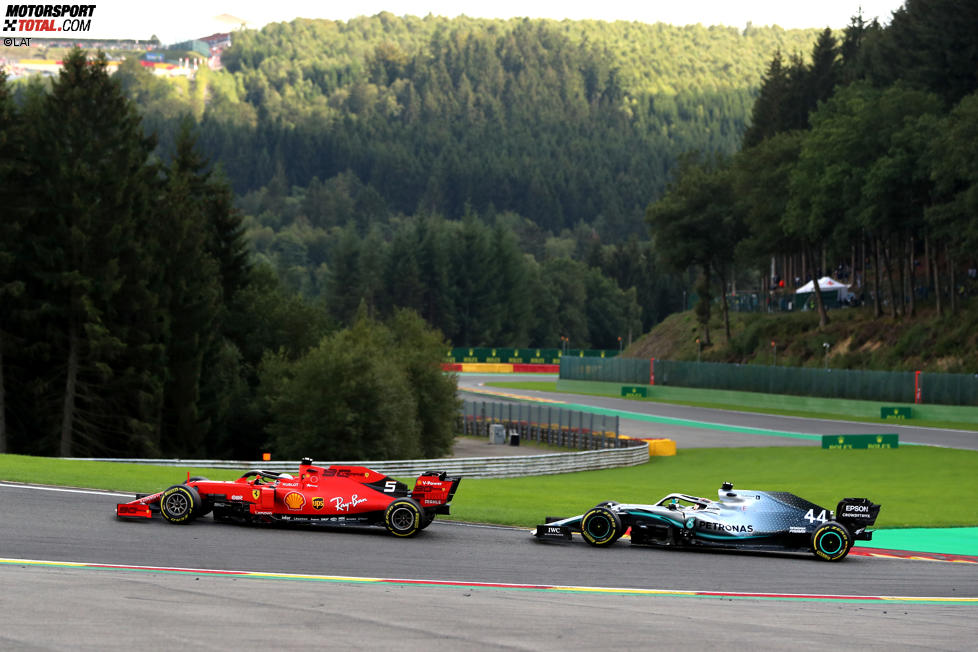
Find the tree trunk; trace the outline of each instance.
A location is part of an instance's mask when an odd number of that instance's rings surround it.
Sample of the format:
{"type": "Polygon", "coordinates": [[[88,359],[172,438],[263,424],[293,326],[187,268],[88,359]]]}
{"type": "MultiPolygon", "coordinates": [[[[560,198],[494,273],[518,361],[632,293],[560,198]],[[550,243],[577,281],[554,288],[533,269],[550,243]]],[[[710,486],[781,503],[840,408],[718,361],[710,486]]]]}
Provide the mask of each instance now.
{"type": "Polygon", "coordinates": [[[729,307],[726,294],[725,281],[725,274],[720,273],[720,280],[722,301],[721,305],[724,324],[726,342],[729,345],[731,337],[729,315],[729,307]]]}
{"type": "Polygon", "coordinates": [[[878,237],[874,237],[874,248],[873,263],[874,267],[873,284],[874,306],[874,317],[878,319],[882,314],[882,304],[880,294],[881,289],[879,280],[880,276],[880,255],[881,245],[878,237]]]}
{"type": "Polygon", "coordinates": [[[0,330],[0,454],[7,454],[7,440],[5,418],[5,389],[3,371],[3,339],[2,330],[0,330]]]}
{"type": "Polygon", "coordinates": [[[958,302],[956,296],[956,288],[954,266],[953,259],[950,250],[950,245],[946,248],[947,268],[948,269],[949,313],[952,315],[956,314],[958,302]]]}
{"type": "Polygon", "coordinates": [[[929,236],[925,236],[924,243],[924,258],[926,262],[926,280],[927,286],[932,292],[934,287],[933,272],[932,255],[929,236]]]}
{"type": "Polygon", "coordinates": [[[891,257],[889,253],[889,244],[881,248],[883,256],[883,261],[886,271],[889,294],[890,315],[895,319],[897,315],[896,304],[896,298],[894,284],[894,280],[892,271],[891,257]]]}
{"type": "Polygon", "coordinates": [[[933,274],[933,287],[935,296],[936,308],[936,314],[940,317],[943,313],[943,307],[937,251],[936,244],[932,249],[931,254],[933,257],[930,264],[933,274]]]}
{"type": "Polygon", "coordinates": [[[915,295],[916,276],[915,259],[915,252],[916,240],[912,233],[909,238],[908,247],[909,248],[907,257],[908,269],[907,278],[908,276],[908,292],[907,297],[908,301],[907,314],[910,318],[916,316],[915,295]]]}
{"type": "Polygon", "coordinates": [[[711,303],[710,289],[711,285],[710,265],[702,265],[703,281],[701,285],[702,290],[697,289],[701,293],[694,311],[703,328],[703,345],[707,346],[711,346],[710,333],[711,303]]]}
{"type": "MultiPolygon", "coordinates": [[[[814,291],[819,318],[819,327],[821,328],[827,326],[829,322],[829,318],[823,301],[822,295],[818,281],[818,277],[814,281],[814,291]]],[[[814,267],[814,255],[810,253],[813,265],[814,267]]]]}
{"type": "Polygon", "coordinates": [[[904,316],[907,316],[906,303],[907,305],[906,292],[906,288],[907,278],[905,261],[906,251],[906,245],[901,247],[898,239],[894,247],[894,265],[897,269],[897,277],[899,292],[899,313],[904,316]]]}
{"type": "Polygon", "coordinates": [[[853,292],[857,289],[855,283],[856,275],[857,253],[857,248],[855,244],[852,243],[850,253],[850,266],[848,278],[848,282],[850,286],[850,291],[853,292]]]}
{"type": "Polygon", "coordinates": [[[77,380],[79,365],[79,339],[76,325],[73,319],[69,329],[69,348],[61,431],[60,442],[60,456],[69,458],[72,454],[72,446],[77,380]]]}

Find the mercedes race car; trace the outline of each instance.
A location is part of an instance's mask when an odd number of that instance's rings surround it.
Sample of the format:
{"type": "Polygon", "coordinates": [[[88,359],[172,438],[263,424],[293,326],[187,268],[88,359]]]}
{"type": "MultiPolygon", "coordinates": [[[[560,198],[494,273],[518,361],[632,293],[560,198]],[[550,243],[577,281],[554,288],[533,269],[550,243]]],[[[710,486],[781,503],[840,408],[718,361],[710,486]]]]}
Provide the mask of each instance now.
{"type": "Polygon", "coordinates": [[[429,525],[437,514],[449,514],[450,504],[460,482],[460,477],[448,477],[445,473],[427,472],[418,477],[410,493],[406,484],[361,466],[333,465],[326,467],[314,466],[310,458],[301,461],[297,475],[256,470],[249,471],[234,481],[213,481],[200,477],[188,477],[186,483],[174,485],[159,493],[139,496],[133,501],[116,505],[119,518],[151,518],[157,511],[163,519],[173,524],[184,524],[212,512],[214,520],[238,523],[315,523],[333,526],[352,525],[383,525],[393,536],[411,537],[429,525]]]}
{"type": "Polygon", "coordinates": [[[632,544],[666,547],[737,549],[743,550],[813,552],[818,558],[828,561],[839,561],[846,557],[855,540],[871,540],[873,532],[866,530],[876,522],[880,506],[865,498],[843,498],[834,512],[790,493],[752,490],[734,490],[732,483],[722,483],[717,501],[679,493],[671,493],[653,505],[609,502],[599,504],[582,515],[561,519],[547,518],[547,523],[537,526],[532,535],[540,538],[570,538],[575,531],[589,544],[600,547],[611,545],[629,530],[632,544]]]}

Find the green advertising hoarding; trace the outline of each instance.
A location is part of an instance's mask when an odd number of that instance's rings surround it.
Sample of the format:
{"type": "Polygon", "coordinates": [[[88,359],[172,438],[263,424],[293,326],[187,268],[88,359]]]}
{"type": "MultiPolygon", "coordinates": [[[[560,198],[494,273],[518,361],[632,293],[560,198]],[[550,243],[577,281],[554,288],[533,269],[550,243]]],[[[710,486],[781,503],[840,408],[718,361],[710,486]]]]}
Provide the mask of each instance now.
{"type": "Polygon", "coordinates": [[[822,449],[894,449],[899,447],[897,434],[841,434],[839,435],[822,435],[822,449]]]}
{"type": "Polygon", "coordinates": [[[912,412],[912,408],[908,407],[887,407],[885,406],[880,408],[881,419],[911,419],[912,412]]]}
{"type": "Polygon", "coordinates": [[[643,398],[647,397],[647,387],[641,386],[621,386],[621,396],[627,398],[643,398]]]}
{"type": "Polygon", "coordinates": [[[524,364],[559,364],[562,356],[612,358],[620,353],[616,350],[600,350],[544,348],[466,347],[456,347],[447,352],[445,361],[451,363],[501,363],[524,364]]]}

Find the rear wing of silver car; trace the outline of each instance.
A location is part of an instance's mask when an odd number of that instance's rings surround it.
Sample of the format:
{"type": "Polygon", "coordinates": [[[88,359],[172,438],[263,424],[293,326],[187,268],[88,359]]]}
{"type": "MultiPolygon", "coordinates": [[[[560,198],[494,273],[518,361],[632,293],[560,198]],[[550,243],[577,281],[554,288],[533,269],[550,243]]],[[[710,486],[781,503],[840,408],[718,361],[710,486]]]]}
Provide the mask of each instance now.
{"type": "Polygon", "coordinates": [[[881,506],[873,503],[869,498],[845,498],[838,503],[834,519],[846,526],[856,539],[871,539],[871,534],[866,532],[866,528],[874,525],[879,513],[881,506]]]}

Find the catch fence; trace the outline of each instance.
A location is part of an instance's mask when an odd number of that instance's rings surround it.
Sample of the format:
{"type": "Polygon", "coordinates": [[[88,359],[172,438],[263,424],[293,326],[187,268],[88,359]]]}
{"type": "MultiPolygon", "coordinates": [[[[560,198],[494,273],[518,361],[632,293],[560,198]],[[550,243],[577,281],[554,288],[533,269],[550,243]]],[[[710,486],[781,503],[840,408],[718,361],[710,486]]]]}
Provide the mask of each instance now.
{"type": "Polygon", "coordinates": [[[560,368],[560,379],[742,391],[815,397],[905,403],[920,403],[967,406],[978,406],[978,374],[950,374],[907,371],[884,371],[732,364],[708,362],[683,362],[657,359],[621,358],[585,358],[563,358],[560,368]]]}

